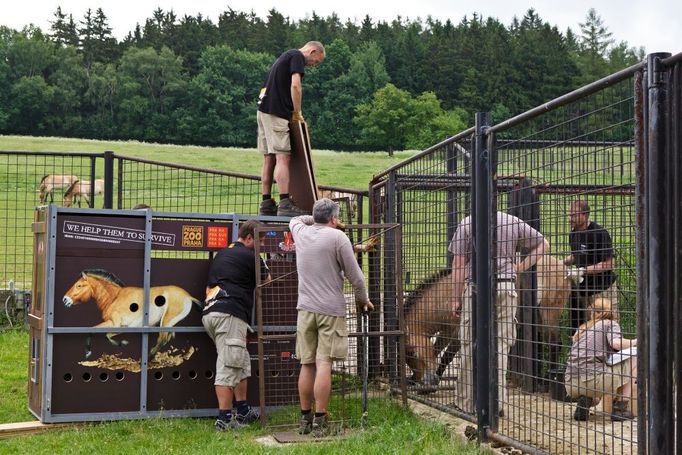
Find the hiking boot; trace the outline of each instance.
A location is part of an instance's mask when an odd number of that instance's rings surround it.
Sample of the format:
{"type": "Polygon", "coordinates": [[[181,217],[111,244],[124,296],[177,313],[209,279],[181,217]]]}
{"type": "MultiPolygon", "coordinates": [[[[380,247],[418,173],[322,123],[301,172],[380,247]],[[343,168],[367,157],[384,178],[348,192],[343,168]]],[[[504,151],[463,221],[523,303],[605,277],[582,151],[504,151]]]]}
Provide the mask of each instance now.
{"type": "Polygon", "coordinates": [[[277,205],[271,197],[270,199],[265,200],[260,203],[259,211],[259,215],[268,216],[276,216],[278,209],[277,205]]]}
{"type": "Polygon", "coordinates": [[[298,433],[302,435],[308,434],[312,432],[313,418],[313,413],[310,414],[302,415],[300,420],[298,433]]]}
{"type": "Polygon", "coordinates": [[[610,417],[612,421],[622,421],[634,419],[636,416],[630,412],[629,407],[629,402],[620,400],[613,403],[612,413],[610,417]]]}
{"type": "Polygon", "coordinates": [[[277,209],[277,216],[292,217],[300,216],[309,214],[310,213],[296,206],[291,198],[281,200],[277,209]]]}
{"type": "Polygon", "coordinates": [[[251,407],[249,407],[248,411],[244,414],[237,413],[235,417],[237,422],[241,424],[247,424],[258,421],[260,418],[260,413],[258,409],[251,407]]]}
{"type": "Polygon", "coordinates": [[[313,437],[319,438],[327,436],[329,433],[328,414],[323,415],[318,417],[317,416],[313,418],[311,433],[313,437]]]}
{"type": "Polygon", "coordinates": [[[245,426],[245,425],[237,421],[235,417],[229,420],[224,419],[220,418],[220,417],[216,419],[214,426],[216,431],[221,431],[234,430],[239,429],[245,426]]]}
{"type": "Polygon", "coordinates": [[[593,399],[589,397],[585,396],[580,396],[578,400],[576,408],[574,414],[574,420],[579,421],[585,421],[589,420],[589,409],[593,403],[593,399]]]}

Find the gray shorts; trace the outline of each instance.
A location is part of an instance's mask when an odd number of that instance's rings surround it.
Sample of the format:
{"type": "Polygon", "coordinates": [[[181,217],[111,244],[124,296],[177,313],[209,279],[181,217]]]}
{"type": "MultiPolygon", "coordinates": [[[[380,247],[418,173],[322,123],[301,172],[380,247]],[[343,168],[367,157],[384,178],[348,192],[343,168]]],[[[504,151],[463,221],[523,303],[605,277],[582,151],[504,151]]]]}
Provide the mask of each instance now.
{"type": "Polygon", "coordinates": [[[289,121],[285,119],[269,114],[257,110],[258,139],[257,143],[259,151],[263,154],[290,154],[291,152],[289,121]]]}
{"type": "Polygon", "coordinates": [[[212,312],[202,317],[202,322],[208,334],[216,345],[217,355],[215,380],[213,384],[223,386],[236,387],[244,379],[250,377],[251,373],[250,357],[246,347],[247,324],[238,318],[228,314],[216,312],[212,312]]]}

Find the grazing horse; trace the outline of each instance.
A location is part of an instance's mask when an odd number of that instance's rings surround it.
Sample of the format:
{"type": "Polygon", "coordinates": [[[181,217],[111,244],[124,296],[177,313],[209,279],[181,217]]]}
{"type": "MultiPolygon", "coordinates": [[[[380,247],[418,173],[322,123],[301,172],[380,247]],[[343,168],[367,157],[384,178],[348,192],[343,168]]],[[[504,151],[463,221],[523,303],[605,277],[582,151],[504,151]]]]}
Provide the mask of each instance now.
{"type": "Polygon", "coordinates": [[[74,175],[44,175],[41,180],[38,187],[40,203],[45,203],[49,194],[50,198],[50,202],[53,202],[53,191],[56,189],[60,189],[67,188],[79,179],[74,175]]]}
{"type": "MultiPolygon", "coordinates": [[[[459,331],[459,319],[452,315],[452,284],[451,271],[447,269],[439,272],[426,280],[407,296],[405,304],[405,321],[407,332],[406,352],[408,365],[414,373],[413,380],[424,385],[434,387],[438,384],[443,373],[460,348],[459,331]]],[[[558,361],[560,346],[560,335],[559,328],[560,318],[571,292],[571,279],[567,278],[567,268],[561,261],[552,256],[545,255],[536,262],[537,290],[537,302],[540,322],[539,327],[542,342],[549,345],[550,360],[554,365],[558,361]]]]}
{"type": "MultiPolygon", "coordinates": [[[[81,201],[83,197],[89,207],[90,203],[91,183],[92,182],[83,180],[76,180],[68,187],[64,194],[63,203],[63,207],[70,207],[75,199],[77,202],[79,207],[81,207],[81,201]]],[[[104,188],[104,179],[96,179],[94,186],[94,194],[99,195],[103,194],[104,188]]]]}
{"type": "MultiPolygon", "coordinates": [[[[101,312],[103,321],[93,327],[142,327],[143,315],[144,289],[139,287],[127,287],[113,274],[105,270],[97,269],[89,269],[82,272],[79,278],[66,293],[63,298],[64,306],[69,307],[94,300],[101,312]]],[[[201,309],[201,302],[190,295],[182,288],[171,285],[150,287],[150,295],[149,316],[148,321],[150,326],[172,327],[186,317],[194,304],[201,309]]],[[[156,344],[149,353],[153,356],[174,337],[174,332],[160,332],[156,344]]],[[[107,333],[108,340],[115,346],[127,345],[128,341],[113,339],[118,333],[107,333]]],[[[92,354],[90,336],[86,341],[86,359],[92,354]]]]}

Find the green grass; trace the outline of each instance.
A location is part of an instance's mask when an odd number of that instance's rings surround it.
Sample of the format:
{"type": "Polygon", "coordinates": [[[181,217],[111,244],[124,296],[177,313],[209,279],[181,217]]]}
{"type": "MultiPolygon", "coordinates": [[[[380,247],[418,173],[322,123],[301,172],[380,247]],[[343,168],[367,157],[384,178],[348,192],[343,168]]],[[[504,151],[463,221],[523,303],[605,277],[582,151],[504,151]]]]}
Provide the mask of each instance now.
{"type": "MultiPolygon", "coordinates": [[[[238,432],[214,433],[212,418],[147,419],[143,420],[90,423],[73,429],[55,430],[47,433],[0,440],[0,453],[23,453],[42,454],[65,453],[83,454],[158,453],[168,454],[263,453],[287,453],[300,454],[317,453],[323,449],[325,453],[338,454],[352,453],[365,454],[381,453],[386,454],[413,453],[435,454],[444,453],[467,454],[480,453],[475,444],[464,445],[455,440],[451,432],[442,424],[423,420],[399,406],[395,401],[374,399],[369,402],[369,425],[366,429],[354,428],[349,431],[350,437],[338,441],[321,443],[305,443],[276,448],[263,446],[255,439],[271,434],[273,430],[256,426],[238,432]]],[[[26,386],[27,382],[28,334],[22,330],[8,330],[0,333],[0,423],[34,420],[27,410],[26,386]]],[[[280,413],[280,417],[293,414],[288,410],[280,413]]],[[[278,416],[273,416],[273,422],[282,423],[278,416]]]]}

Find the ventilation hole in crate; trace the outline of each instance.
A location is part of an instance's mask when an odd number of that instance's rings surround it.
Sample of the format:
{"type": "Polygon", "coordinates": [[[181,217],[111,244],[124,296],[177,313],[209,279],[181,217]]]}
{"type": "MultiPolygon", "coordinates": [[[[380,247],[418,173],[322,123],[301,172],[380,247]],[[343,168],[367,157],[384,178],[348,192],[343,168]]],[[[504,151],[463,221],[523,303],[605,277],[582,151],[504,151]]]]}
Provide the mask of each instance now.
{"type": "Polygon", "coordinates": [[[165,296],[161,295],[160,295],[154,298],[154,304],[158,307],[165,305],[166,301],[166,300],[165,296]]]}
{"type": "Polygon", "coordinates": [[[64,381],[68,383],[72,381],[73,379],[73,377],[71,373],[66,373],[63,378],[64,381]]]}
{"type": "Polygon", "coordinates": [[[271,370],[271,376],[274,377],[278,377],[280,374],[281,373],[277,370],[273,370],[272,372],[271,370]]]}
{"type": "Polygon", "coordinates": [[[173,380],[177,380],[180,379],[181,375],[179,371],[176,370],[172,372],[172,376],[171,374],[173,380]]]}
{"type": "Polygon", "coordinates": [[[188,374],[189,378],[192,379],[192,380],[197,378],[197,374],[195,370],[190,370],[188,374]]]}
{"type": "Polygon", "coordinates": [[[154,379],[159,380],[163,379],[163,372],[159,371],[156,371],[154,374],[154,379]]]}
{"type": "Polygon", "coordinates": [[[115,379],[118,381],[122,381],[125,377],[125,373],[121,371],[117,371],[115,375],[115,379]]]}
{"type": "Polygon", "coordinates": [[[86,373],[83,373],[82,378],[84,382],[88,382],[92,379],[92,375],[88,372],[84,372],[86,373]]]}
{"type": "Polygon", "coordinates": [[[139,306],[138,304],[133,302],[133,303],[130,304],[129,308],[132,313],[137,312],[139,308],[139,306]]]}
{"type": "Polygon", "coordinates": [[[108,381],[109,377],[108,373],[104,372],[99,374],[99,379],[101,382],[105,382],[108,381]]]}
{"type": "Polygon", "coordinates": [[[260,376],[260,371],[257,369],[256,368],[255,376],[258,377],[260,376]]]}
{"type": "Polygon", "coordinates": [[[214,375],[213,371],[211,370],[207,370],[206,369],[205,374],[206,379],[212,379],[214,375]]]}

